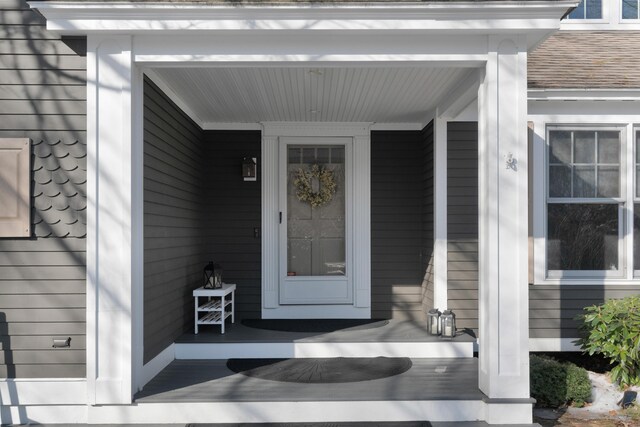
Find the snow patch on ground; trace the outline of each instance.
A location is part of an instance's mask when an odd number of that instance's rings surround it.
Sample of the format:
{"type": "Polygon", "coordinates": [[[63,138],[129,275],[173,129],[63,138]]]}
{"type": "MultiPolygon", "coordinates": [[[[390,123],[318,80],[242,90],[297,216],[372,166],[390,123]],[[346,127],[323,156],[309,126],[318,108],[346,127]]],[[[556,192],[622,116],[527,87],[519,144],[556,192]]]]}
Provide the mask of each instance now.
{"type": "MultiPolygon", "coordinates": [[[[592,402],[583,408],[568,407],[566,412],[572,416],[586,418],[596,418],[613,413],[610,411],[618,411],[622,409],[618,404],[624,394],[617,386],[611,383],[607,375],[592,372],[588,372],[592,385],[592,402]]],[[[638,392],[637,402],[640,403],[640,387],[633,387],[629,389],[638,392]]]]}

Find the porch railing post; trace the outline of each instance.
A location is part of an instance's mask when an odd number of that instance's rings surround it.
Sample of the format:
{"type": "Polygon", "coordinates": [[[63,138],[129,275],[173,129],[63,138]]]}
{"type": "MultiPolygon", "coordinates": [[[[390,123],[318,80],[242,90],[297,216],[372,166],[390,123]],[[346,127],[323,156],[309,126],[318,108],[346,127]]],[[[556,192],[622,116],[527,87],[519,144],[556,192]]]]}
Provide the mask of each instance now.
{"type": "Polygon", "coordinates": [[[490,423],[531,423],[531,401],[529,397],[528,321],[527,152],[527,137],[526,70],[527,62],[526,39],[518,36],[504,37],[490,36],[489,51],[479,90],[479,354],[480,361],[479,386],[488,398],[486,402],[486,420],[490,423]]]}

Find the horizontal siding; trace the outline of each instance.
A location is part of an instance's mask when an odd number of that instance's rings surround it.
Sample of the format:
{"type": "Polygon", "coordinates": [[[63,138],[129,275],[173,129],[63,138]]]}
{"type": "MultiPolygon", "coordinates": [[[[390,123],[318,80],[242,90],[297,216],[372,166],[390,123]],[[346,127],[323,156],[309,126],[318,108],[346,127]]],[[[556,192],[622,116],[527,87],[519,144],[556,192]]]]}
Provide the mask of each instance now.
{"type": "Polygon", "coordinates": [[[423,282],[425,267],[423,259],[423,188],[424,182],[423,159],[424,141],[420,132],[371,132],[371,188],[372,314],[373,318],[422,319],[423,282]]]}
{"type": "Polygon", "coordinates": [[[529,289],[530,319],[530,338],[574,338],[578,336],[577,325],[574,317],[581,313],[584,307],[600,304],[611,298],[617,299],[640,294],[640,285],[631,286],[593,285],[588,286],[572,285],[563,286],[543,285],[531,285],[529,289]]]}
{"type": "Polygon", "coordinates": [[[447,176],[448,243],[447,247],[448,293],[448,307],[456,313],[458,327],[477,330],[478,326],[477,300],[478,280],[478,142],[477,122],[449,122],[447,130],[447,159],[448,163],[447,176]]]}
{"type": "Polygon", "coordinates": [[[203,161],[202,130],[149,80],[145,78],[144,87],[144,246],[144,362],[146,363],[172,343],[183,333],[193,327],[193,305],[192,290],[201,285],[202,271],[205,261],[202,233],[203,226],[202,219],[204,192],[201,173],[203,161]]]}
{"type": "Polygon", "coordinates": [[[261,181],[250,182],[242,180],[241,169],[243,157],[256,157],[261,166],[261,133],[256,131],[205,131],[205,141],[207,165],[204,175],[204,182],[206,186],[205,220],[206,252],[208,259],[221,265],[224,282],[236,284],[236,317],[241,318],[261,318],[261,237],[254,237],[254,228],[261,228],[261,181]]]}
{"type": "Polygon", "coordinates": [[[86,294],[85,240],[70,238],[43,238],[31,240],[0,240],[0,377],[85,377],[86,294]],[[72,337],[70,348],[52,349],[52,339],[72,337]]]}
{"type": "Polygon", "coordinates": [[[55,34],[46,31],[43,18],[29,8],[24,0],[1,0],[0,8],[0,137],[26,137],[32,139],[32,187],[33,237],[28,240],[0,239],[0,377],[34,378],[85,377],[86,285],[86,217],[86,58],[77,54],[55,34]],[[52,339],[72,337],[70,348],[52,349],[52,339]]]}

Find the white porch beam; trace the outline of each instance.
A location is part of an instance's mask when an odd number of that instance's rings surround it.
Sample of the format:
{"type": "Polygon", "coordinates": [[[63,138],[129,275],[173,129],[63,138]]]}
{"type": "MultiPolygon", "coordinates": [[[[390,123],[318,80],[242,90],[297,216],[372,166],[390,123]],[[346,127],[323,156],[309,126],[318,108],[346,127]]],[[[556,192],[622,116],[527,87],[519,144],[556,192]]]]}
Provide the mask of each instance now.
{"type": "Polygon", "coordinates": [[[167,4],[131,2],[56,2],[36,1],[30,2],[31,6],[40,10],[47,17],[47,29],[70,34],[91,31],[115,31],[138,32],[145,31],[166,32],[243,30],[256,31],[287,31],[303,29],[307,31],[413,31],[428,34],[441,31],[472,34],[479,34],[491,31],[498,33],[524,30],[530,33],[544,33],[559,26],[559,18],[571,7],[576,5],[576,1],[541,1],[513,2],[466,2],[459,4],[448,2],[426,2],[422,4],[401,3],[357,4],[328,3],[324,4],[244,5],[167,4]]]}
{"type": "Polygon", "coordinates": [[[132,40],[129,36],[89,36],[87,59],[87,149],[88,153],[87,180],[87,368],[88,402],[92,404],[131,404],[133,383],[134,339],[141,339],[140,330],[133,331],[132,306],[136,304],[136,311],[141,305],[141,294],[133,291],[136,285],[140,286],[142,258],[142,196],[142,169],[141,132],[134,127],[142,125],[141,100],[134,101],[135,95],[142,96],[139,87],[141,76],[133,67],[132,40]]]}
{"type": "Polygon", "coordinates": [[[490,38],[488,60],[479,92],[479,335],[479,387],[488,396],[486,422],[531,423],[531,404],[529,400],[528,317],[528,287],[527,184],[527,94],[526,89],[527,61],[526,44],[522,37],[505,38],[497,36],[490,38]],[[509,412],[505,412],[506,407],[512,408],[509,412]]]}
{"type": "Polygon", "coordinates": [[[434,122],[434,259],[434,290],[433,301],[434,307],[444,311],[448,305],[448,236],[448,228],[447,173],[448,169],[447,158],[447,120],[441,114],[438,108],[434,122]]]}
{"type": "Polygon", "coordinates": [[[441,116],[452,119],[458,116],[463,111],[477,98],[480,81],[479,80],[479,72],[476,68],[469,71],[463,79],[454,89],[454,90],[446,94],[438,104],[438,111],[441,116]]]}

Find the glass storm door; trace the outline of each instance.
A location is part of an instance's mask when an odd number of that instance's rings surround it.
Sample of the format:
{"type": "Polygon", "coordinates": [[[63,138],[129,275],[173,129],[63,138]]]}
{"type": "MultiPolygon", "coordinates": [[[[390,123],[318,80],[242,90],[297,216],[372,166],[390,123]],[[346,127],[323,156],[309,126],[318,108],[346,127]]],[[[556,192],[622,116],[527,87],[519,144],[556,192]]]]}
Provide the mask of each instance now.
{"type": "Polygon", "coordinates": [[[351,304],[353,299],[350,258],[350,197],[351,169],[348,165],[351,157],[351,138],[312,138],[282,138],[280,149],[281,170],[280,179],[280,304],[351,304]]]}

